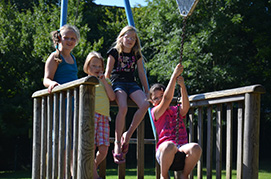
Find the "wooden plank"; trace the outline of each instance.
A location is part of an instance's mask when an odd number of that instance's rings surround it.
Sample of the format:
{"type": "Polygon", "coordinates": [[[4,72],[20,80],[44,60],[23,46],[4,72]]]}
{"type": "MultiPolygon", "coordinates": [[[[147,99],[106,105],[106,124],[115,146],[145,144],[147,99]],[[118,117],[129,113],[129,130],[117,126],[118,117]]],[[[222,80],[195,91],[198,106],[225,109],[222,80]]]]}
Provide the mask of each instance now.
{"type": "MultiPolygon", "coordinates": [[[[197,135],[198,133],[197,140],[198,138],[198,143],[203,149],[203,111],[202,107],[199,107],[198,110],[198,124],[197,128],[198,132],[197,135]]],[[[202,155],[200,159],[197,163],[197,175],[198,179],[202,179],[203,177],[202,170],[202,166],[203,168],[202,163],[203,162],[202,155]]]]}
{"type": "Polygon", "coordinates": [[[254,85],[237,88],[225,90],[210,92],[199,94],[189,96],[189,101],[193,101],[204,100],[217,98],[234,96],[239,95],[243,95],[247,93],[253,93],[251,92],[258,93],[265,93],[265,90],[263,86],[259,84],[255,85],[254,85]]]}
{"type": "Polygon", "coordinates": [[[41,125],[41,98],[34,98],[33,107],[33,144],[32,152],[33,150],[32,157],[32,179],[35,179],[40,178],[40,156],[41,150],[40,152],[41,146],[41,133],[40,129],[41,125]]]}
{"type": "Polygon", "coordinates": [[[190,106],[193,107],[205,106],[212,105],[220,104],[225,103],[233,102],[244,101],[244,95],[237,95],[239,96],[226,97],[215,99],[213,99],[207,100],[190,102],[190,106]]]}
{"type": "Polygon", "coordinates": [[[41,179],[46,178],[46,160],[47,138],[47,112],[46,114],[47,108],[46,98],[44,95],[42,98],[41,121],[41,164],[40,162],[41,168],[40,166],[41,170],[40,177],[41,179]]]}
{"type": "Polygon", "coordinates": [[[227,114],[226,119],[227,117],[227,123],[226,128],[227,126],[226,133],[226,179],[231,179],[232,177],[232,127],[233,129],[232,125],[233,115],[233,110],[232,103],[228,103],[227,106],[227,114]]]}
{"type": "Polygon", "coordinates": [[[245,109],[244,130],[244,141],[243,152],[244,156],[243,161],[243,178],[248,179],[258,179],[259,163],[259,141],[260,119],[260,94],[247,93],[245,96],[245,109]]]}
{"type": "Polygon", "coordinates": [[[52,95],[54,96],[53,99],[53,167],[52,165],[53,171],[53,178],[57,178],[58,176],[58,162],[59,154],[58,156],[59,148],[59,114],[59,93],[56,93],[52,95]]]}
{"type": "Polygon", "coordinates": [[[222,104],[219,104],[218,106],[217,104],[216,111],[217,116],[216,121],[216,179],[221,179],[222,175],[221,176],[222,166],[222,104]]]}
{"type": "Polygon", "coordinates": [[[243,177],[242,178],[243,158],[243,126],[243,102],[239,102],[238,105],[238,115],[237,138],[237,179],[242,179],[243,177]]]}
{"type": "MultiPolygon", "coordinates": [[[[154,145],[155,143],[155,139],[144,139],[144,144],[149,144],[154,145]]],[[[137,138],[130,138],[129,144],[137,144],[137,138]]],[[[114,143],[115,138],[111,137],[109,138],[110,142],[110,143],[114,143]]]]}
{"type": "Polygon", "coordinates": [[[145,135],[144,131],[145,125],[145,120],[143,119],[139,125],[137,129],[137,140],[138,138],[137,143],[137,178],[140,179],[144,179],[144,139],[145,135]]]}
{"type": "Polygon", "coordinates": [[[155,164],[156,168],[155,166],[156,170],[155,171],[156,179],[160,179],[160,177],[161,169],[159,164],[156,159],[156,156],[155,159],[155,164]]]}
{"type": "Polygon", "coordinates": [[[125,179],[126,171],[126,163],[122,163],[124,164],[119,164],[118,167],[118,179],[125,179]]]}
{"type": "Polygon", "coordinates": [[[206,168],[207,166],[207,171],[206,176],[207,174],[207,179],[212,179],[212,156],[213,150],[212,145],[213,147],[212,143],[213,139],[213,123],[212,119],[213,121],[212,114],[212,106],[208,106],[207,111],[207,156],[206,163],[207,161],[206,168]]]}
{"type": "Polygon", "coordinates": [[[106,165],[107,161],[106,163],[106,158],[100,163],[99,168],[99,176],[104,179],[106,178],[106,165]]]}
{"type": "Polygon", "coordinates": [[[73,155],[72,159],[73,163],[73,179],[76,179],[77,177],[77,173],[78,155],[78,133],[79,123],[78,125],[79,119],[79,87],[76,87],[74,90],[74,110],[73,125],[74,129],[73,130],[73,155]]]}
{"type": "MultiPolygon", "coordinates": [[[[194,137],[195,136],[194,131],[194,127],[193,123],[194,117],[194,108],[191,108],[189,111],[188,119],[189,129],[189,142],[192,143],[190,142],[195,142],[194,137]]],[[[193,176],[193,170],[192,170],[189,176],[190,179],[191,179],[195,178],[193,176]]]]}
{"type": "Polygon", "coordinates": [[[52,106],[53,108],[52,101],[52,95],[48,95],[50,96],[47,96],[47,163],[47,169],[46,167],[47,178],[52,178],[52,125],[53,121],[52,114],[52,106]]]}
{"type": "Polygon", "coordinates": [[[91,85],[80,85],[79,98],[79,136],[78,151],[78,155],[77,178],[80,179],[86,179],[93,178],[94,158],[94,128],[95,124],[94,119],[95,106],[94,108],[95,100],[95,86],[91,85]]]}
{"type": "MultiPolygon", "coordinates": [[[[59,92],[69,90],[67,89],[72,89],[81,85],[84,84],[94,85],[99,84],[99,83],[98,79],[94,76],[87,76],[64,84],[54,87],[51,93],[52,94],[59,92]]],[[[32,94],[32,98],[44,96],[49,95],[48,89],[45,89],[37,91],[32,94]]]]}
{"type": "Polygon", "coordinates": [[[64,92],[61,92],[60,94],[59,103],[60,107],[59,114],[59,139],[58,137],[59,142],[59,146],[58,157],[59,157],[58,162],[58,177],[60,178],[64,178],[65,165],[64,161],[65,161],[64,155],[65,157],[65,150],[64,146],[65,138],[65,96],[64,92]]]}
{"type": "Polygon", "coordinates": [[[72,125],[72,103],[73,99],[72,98],[73,94],[72,94],[73,92],[70,88],[68,91],[67,89],[66,110],[66,123],[65,146],[65,176],[66,178],[70,178],[71,176],[71,147],[72,141],[71,143],[72,125]]]}

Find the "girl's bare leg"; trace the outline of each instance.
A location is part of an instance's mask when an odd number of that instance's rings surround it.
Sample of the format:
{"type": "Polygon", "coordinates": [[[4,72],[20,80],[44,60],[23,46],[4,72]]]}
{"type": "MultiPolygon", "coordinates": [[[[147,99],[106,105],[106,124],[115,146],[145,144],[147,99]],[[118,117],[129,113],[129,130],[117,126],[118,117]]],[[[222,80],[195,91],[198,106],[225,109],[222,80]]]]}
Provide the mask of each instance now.
{"type": "Polygon", "coordinates": [[[163,179],[167,179],[169,175],[168,174],[169,169],[174,159],[174,157],[178,149],[174,143],[172,142],[165,142],[161,144],[160,145],[158,149],[160,152],[160,159],[161,177],[163,179]]]}
{"type": "Polygon", "coordinates": [[[127,112],[127,95],[124,91],[120,90],[119,89],[116,93],[116,100],[118,104],[118,113],[116,117],[115,128],[115,141],[119,141],[114,143],[114,152],[115,154],[119,154],[121,153],[120,142],[123,130],[124,129],[125,119],[127,112]]]}
{"type": "Polygon", "coordinates": [[[185,162],[185,166],[183,171],[182,174],[181,178],[184,179],[188,179],[189,174],[190,174],[197,163],[201,156],[202,150],[200,146],[196,143],[189,143],[180,147],[179,150],[187,154],[186,157],[185,162]]]}
{"type": "Polygon", "coordinates": [[[129,128],[125,133],[123,136],[123,143],[129,143],[129,141],[132,135],[139,125],[140,123],[143,119],[147,111],[149,106],[149,101],[148,103],[147,98],[145,94],[142,90],[138,90],[130,94],[130,98],[137,104],[138,108],[138,109],[135,113],[133,117],[133,119],[129,128]]]}
{"type": "Polygon", "coordinates": [[[104,145],[100,145],[102,146],[98,146],[98,150],[96,154],[95,164],[96,168],[97,168],[102,161],[106,158],[108,151],[108,146],[104,145]]]}

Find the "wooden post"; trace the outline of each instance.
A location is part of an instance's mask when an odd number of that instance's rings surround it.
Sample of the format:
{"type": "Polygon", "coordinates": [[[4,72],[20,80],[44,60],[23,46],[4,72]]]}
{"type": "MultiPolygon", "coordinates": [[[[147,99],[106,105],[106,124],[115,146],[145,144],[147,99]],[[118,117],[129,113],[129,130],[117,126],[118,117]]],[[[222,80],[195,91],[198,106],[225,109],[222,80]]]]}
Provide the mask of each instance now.
{"type": "Polygon", "coordinates": [[[64,146],[65,138],[65,97],[64,92],[61,92],[60,95],[59,101],[60,106],[59,117],[59,138],[54,140],[59,140],[59,144],[58,159],[58,177],[60,178],[64,178],[65,160],[64,156],[65,150],[64,146]]]}
{"type": "Polygon", "coordinates": [[[47,97],[47,163],[47,168],[46,172],[47,174],[47,178],[52,178],[52,125],[53,121],[52,114],[52,96],[50,95],[48,96],[47,97]]]}
{"type": "Polygon", "coordinates": [[[79,108],[79,87],[76,87],[74,90],[74,109],[73,126],[73,158],[72,156],[73,162],[73,179],[76,179],[77,174],[78,152],[78,130],[79,108]]]}
{"type": "Polygon", "coordinates": [[[242,175],[243,167],[242,169],[243,155],[243,130],[244,132],[243,125],[243,102],[239,102],[238,105],[238,122],[237,127],[238,125],[237,132],[237,175],[237,179],[241,179],[243,178],[242,175]]]}
{"type": "Polygon", "coordinates": [[[72,124],[72,95],[72,91],[70,88],[68,91],[67,89],[67,93],[66,104],[66,123],[65,140],[65,174],[65,178],[70,178],[71,176],[71,144],[72,124]]]}
{"type": "Polygon", "coordinates": [[[41,146],[41,141],[40,143],[41,137],[40,125],[41,119],[41,98],[34,98],[33,121],[33,144],[32,163],[32,179],[38,179],[40,176],[40,160],[41,150],[40,152],[41,146]]]}
{"type": "Polygon", "coordinates": [[[58,137],[59,139],[59,93],[54,93],[53,104],[54,104],[53,111],[54,121],[53,126],[54,129],[53,134],[53,166],[53,175],[52,175],[54,179],[58,177],[58,160],[59,156],[58,154],[59,142],[58,137]]]}
{"type": "Polygon", "coordinates": [[[46,156],[47,150],[46,152],[47,146],[47,122],[46,103],[46,98],[44,95],[42,98],[41,119],[41,156],[40,165],[41,171],[40,176],[41,174],[40,178],[46,178],[46,156]]]}
{"type": "Polygon", "coordinates": [[[139,179],[143,179],[144,177],[144,132],[145,124],[145,120],[143,119],[138,127],[137,132],[137,178],[139,179]]]}
{"type": "MultiPolygon", "coordinates": [[[[202,107],[199,107],[198,110],[198,126],[197,128],[198,132],[197,136],[198,140],[198,144],[203,148],[203,111],[202,107]]],[[[197,164],[197,175],[198,179],[202,179],[203,176],[202,171],[202,155],[201,157],[197,164]]]]}
{"type": "Polygon", "coordinates": [[[93,179],[94,156],[94,115],[95,107],[94,109],[95,99],[95,86],[93,85],[81,85],[80,87],[79,114],[79,136],[78,157],[77,178],[80,179],[93,179]]]}
{"type": "Polygon", "coordinates": [[[243,152],[244,156],[243,161],[243,178],[248,179],[258,179],[259,154],[259,139],[260,117],[260,94],[258,93],[246,93],[245,96],[245,104],[244,135],[244,145],[243,152]]]}
{"type": "MultiPolygon", "coordinates": [[[[188,114],[189,114],[188,122],[189,124],[189,143],[194,142],[195,142],[194,135],[195,137],[194,128],[193,122],[194,120],[194,108],[191,108],[188,114]]],[[[193,179],[194,178],[193,174],[193,170],[192,170],[189,176],[190,179],[193,179]]]]}
{"type": "Polygon", "coordinates": [[[209,107],[208,105],[207,114],[207,156],[206,163],[207,161],[206,168],[207,166],[207,171],[206,176],[207,174],[207,179],[211,179],[212,177],[212,150],[213,152],[212,148],[213,144],[212,146],[213,140],[213,123],[212,119],[213,121],[212,114],[212,105],[210,105],[209,107]]]}
{"type": "Polygon", "coordinates": [[[222,104],[218,104],[217,107],[217,111],[216,128],[216,179],[221,179],[222,161],[222,104]]]}
{"type": "Polygon", "coordinates": [[[227,126],[226,133],[226,179],[231,179],[232,177],[232,145],[232,124],[233,116],[232,118],[233,112],[233,110],[232,103],[227,103],[227,123],[226,128],[227,126]]]}

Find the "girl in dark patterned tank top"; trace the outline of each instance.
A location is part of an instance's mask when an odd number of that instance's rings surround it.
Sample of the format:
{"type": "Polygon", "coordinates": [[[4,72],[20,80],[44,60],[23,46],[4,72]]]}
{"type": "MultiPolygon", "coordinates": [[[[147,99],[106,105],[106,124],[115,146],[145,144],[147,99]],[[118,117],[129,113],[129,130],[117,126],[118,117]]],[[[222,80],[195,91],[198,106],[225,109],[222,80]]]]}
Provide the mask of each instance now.
{"type": "Polygon", "coordinates": [[[118,113],[116,117],[115,130],[115,139],[114,148],[113,152],[114,162],[118,164],[125,162],[125,156],[128,151],[129,141],[132,135],[144,117],[146,113],[149,106],[149,102],[147,100],[148,88],[147,81],[144,70],[142,57],[140,43],[135,28],[131,26],[125,26],[121,31],[113,48],[109,50],[107,54],[108,56],[105,78],[111,78],[112,84],[113,89],[116,94],[116,99],[119,108],[118,113]],[[127,98],[129,97],[137,104],[138,108],[134,115],[130,126],[128,130],[123,133],[123,129],[124,127],[126,114],[128,109],[127,106],[127,98]],[[135,80],[135,72],[136,66],[138,71],[138,75],[142,85],[144,88],[145,94],[138,85],[135,80]]]}

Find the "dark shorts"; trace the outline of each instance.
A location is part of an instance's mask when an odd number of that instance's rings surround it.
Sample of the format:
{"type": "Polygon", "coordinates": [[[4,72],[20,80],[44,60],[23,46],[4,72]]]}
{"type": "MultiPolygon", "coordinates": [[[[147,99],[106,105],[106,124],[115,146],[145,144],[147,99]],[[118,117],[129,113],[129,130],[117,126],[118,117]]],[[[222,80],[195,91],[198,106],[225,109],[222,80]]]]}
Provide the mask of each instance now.
{"type": "MultiPolygon", "coordinates": [[[[174,159],[169,169],[169,170],[174,171],[180,171],[184,169],[185,164],[186,154],[183,152],[181,152],[178,150],[174,157],[174,159]]],[[[156,159],[159,164],[160,165],[161,165],[160,160],[161,153],[158,149],[156,152],[156,159]]]]}
{"type": "Polygon", "coordinates": [[[115,82],[112,87],[114,91],[115,92],[119,90],[125,91],[128,96],[134,92],[138,90],[142,90],[141,89],[136,82],[115,82]]]}

